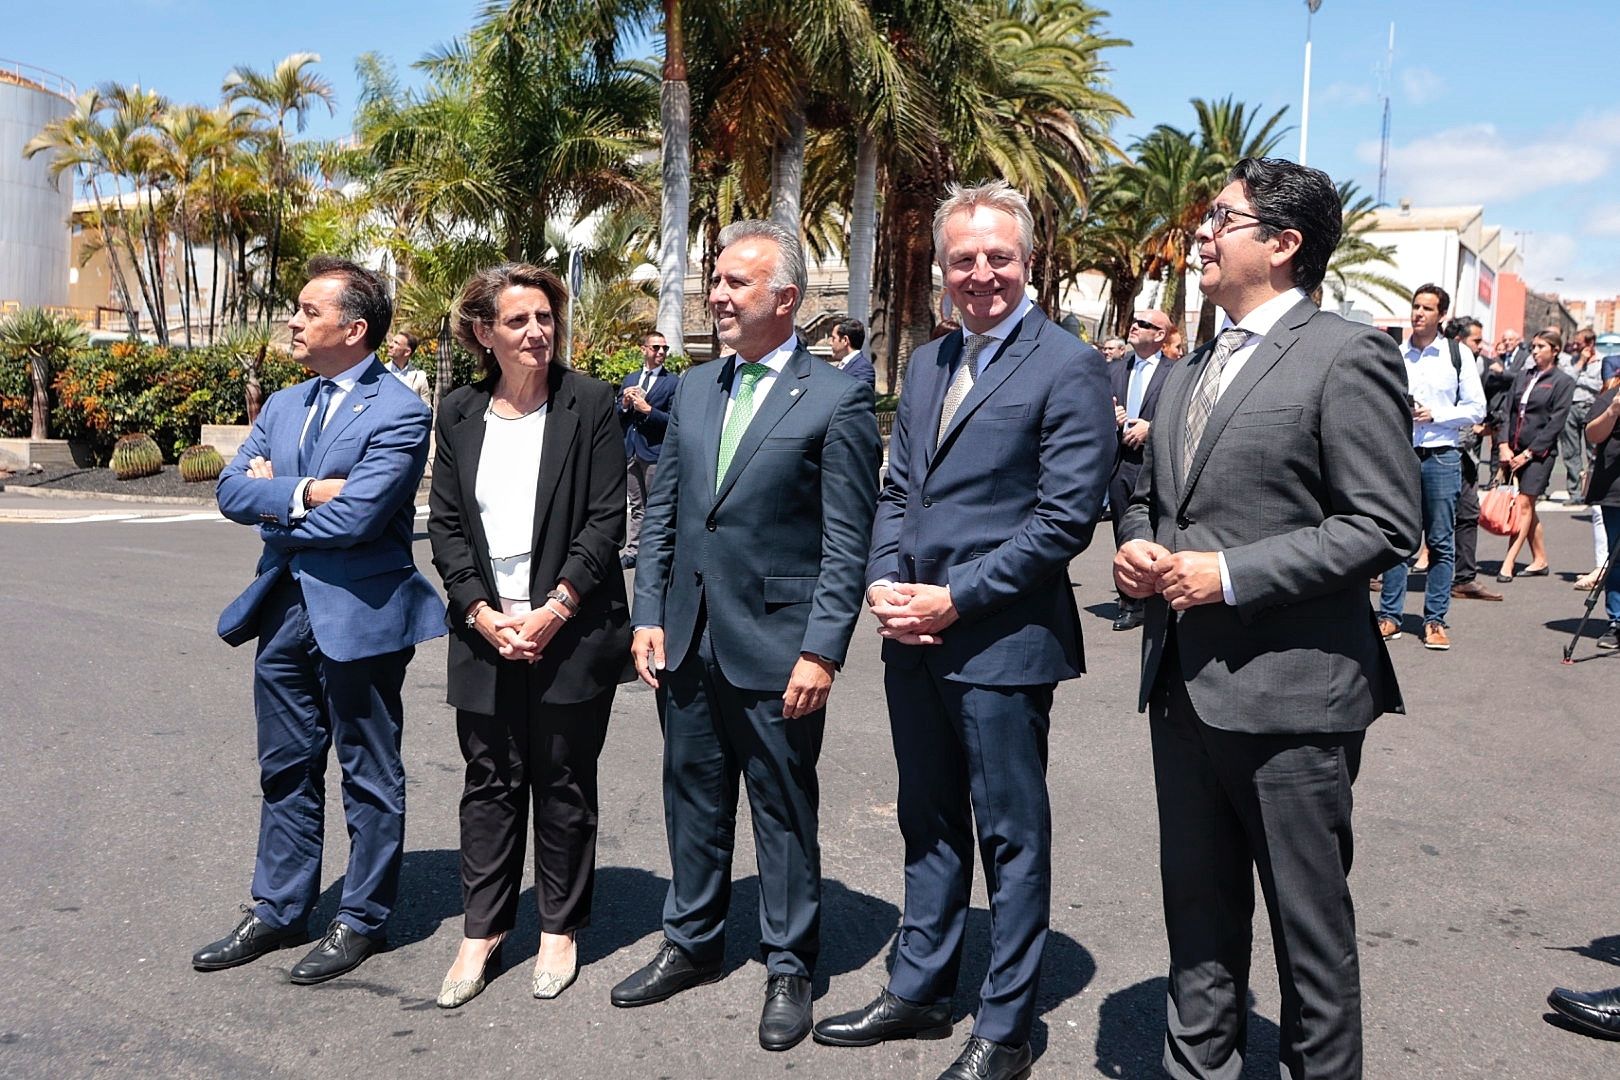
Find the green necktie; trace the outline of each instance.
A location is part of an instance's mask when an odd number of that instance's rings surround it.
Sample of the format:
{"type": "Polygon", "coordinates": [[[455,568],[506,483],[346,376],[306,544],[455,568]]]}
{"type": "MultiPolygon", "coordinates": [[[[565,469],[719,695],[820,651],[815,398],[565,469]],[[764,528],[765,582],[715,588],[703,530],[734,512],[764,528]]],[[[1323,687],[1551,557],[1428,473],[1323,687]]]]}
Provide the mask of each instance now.
{"type": "Polygon", "coordinates": [[[717,464],[716,491],[724,479],[736,449],[753,416],[753,404],[757,382],[770,370],[765,364],[745,363],[740,366],[740,382],[735,399],[721,435],[717,464]]]}

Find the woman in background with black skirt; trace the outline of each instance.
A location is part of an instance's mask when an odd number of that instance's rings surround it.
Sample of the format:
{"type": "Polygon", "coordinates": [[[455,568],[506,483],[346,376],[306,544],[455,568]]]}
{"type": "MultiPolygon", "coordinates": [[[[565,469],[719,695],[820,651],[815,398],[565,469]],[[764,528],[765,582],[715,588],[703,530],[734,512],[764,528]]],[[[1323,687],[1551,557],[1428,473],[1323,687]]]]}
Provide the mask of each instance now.
{"type": "Polygon", "coordinates": [[[1519,530],[1510,542],[1496,581],[1510,583],[1515,577],[1515,559],[1528,540],[1532,562],[1519,576],[1547,576],[1550,572],[1542,526],[1536,511],[1536,502],[1547,491],[1557,454],[1557,443],[1571,407],[1575,386],[1573,379],[1555,366],[1563,345],[1558,332],[1548,329],[1534,335],[1529,361],[1516,378],[1510,392],[1501,399],[1494,429],[1501,435],[1498,443],[1500,468],[1518,483],[1519,530]]]}

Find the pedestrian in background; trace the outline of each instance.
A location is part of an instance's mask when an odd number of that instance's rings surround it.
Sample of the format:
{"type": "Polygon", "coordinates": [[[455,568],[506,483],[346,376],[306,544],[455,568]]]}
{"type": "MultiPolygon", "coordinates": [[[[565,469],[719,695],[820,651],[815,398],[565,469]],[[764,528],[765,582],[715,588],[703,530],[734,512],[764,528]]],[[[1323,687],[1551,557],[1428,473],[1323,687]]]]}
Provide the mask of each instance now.
{"type": "Polygon", "coordinates": [[[1519,530],[1511,539],[1496,580],[1501,583],[1514,581],[1516,556],[1528,541],[1532,560],[1522,576],[1547,576],[1550,572],[1542,525],[1536,511],[1537,500],[1546,493],[1557,457],[1557,444],[1565,425],[1575,389],[1574,379],[1557,366],[1562,341],[1557,331],[1546,328],[1533,337],[1529,362],[1502,401],[1494,426],[1499,434],[1498,457],[1501,472],[1518,485],[1519,530]]]}

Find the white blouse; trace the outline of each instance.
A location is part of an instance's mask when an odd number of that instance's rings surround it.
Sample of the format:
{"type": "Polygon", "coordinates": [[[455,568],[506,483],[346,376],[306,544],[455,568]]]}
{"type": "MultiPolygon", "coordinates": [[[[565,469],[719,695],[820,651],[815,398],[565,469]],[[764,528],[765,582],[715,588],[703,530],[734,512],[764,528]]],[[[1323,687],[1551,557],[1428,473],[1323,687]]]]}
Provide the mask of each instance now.
{"type": "Polygon", "coordinates": [[[503,418],[486,408],[484,433],[475,486],[475,496],[490,555],[497,593],[501,599],[529,600],[530,594],[530,562],[534,531],[534,515],[546,417],[549,410],[549,400],[533,412],[514,419],[503,418]]]}

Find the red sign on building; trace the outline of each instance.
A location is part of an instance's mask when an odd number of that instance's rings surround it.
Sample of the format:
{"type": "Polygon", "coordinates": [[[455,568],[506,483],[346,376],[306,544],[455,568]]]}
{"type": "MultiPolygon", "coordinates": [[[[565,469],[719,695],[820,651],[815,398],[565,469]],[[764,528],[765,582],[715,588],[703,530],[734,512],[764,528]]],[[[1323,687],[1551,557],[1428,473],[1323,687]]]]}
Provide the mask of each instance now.
{"type": "Polygon", "coordinates": [[[1481,303],[1488,307],[1492,305],[1493,290],[1495,273],[1481,263],[1479,268],[1478,285],[1478,298],[1481,303]]]}

